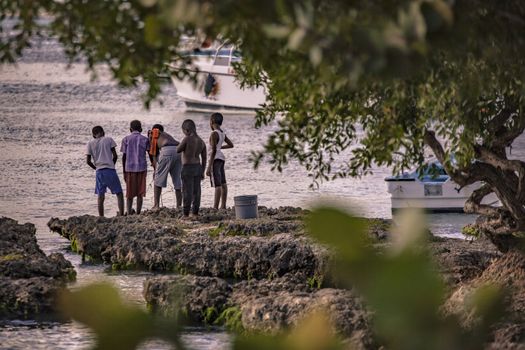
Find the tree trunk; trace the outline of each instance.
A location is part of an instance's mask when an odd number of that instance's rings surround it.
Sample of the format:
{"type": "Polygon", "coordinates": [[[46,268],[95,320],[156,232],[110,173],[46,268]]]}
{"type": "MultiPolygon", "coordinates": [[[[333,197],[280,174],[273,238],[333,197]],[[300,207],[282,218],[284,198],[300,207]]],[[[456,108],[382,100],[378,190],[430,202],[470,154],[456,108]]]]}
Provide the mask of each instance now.
{"type": "Polygon", "coordinates": [[[452,166],[446,162],[446,154],[441,144],[437,139],[433,131],[428,130],[425,134],[425,142],[432,150],[451,178],[462,187],[482,181],[483,185],[472,193],[471,197],[466,201],[464,209],[466,213],[473,213],[481,215],[475,225],[476,229],[490,240],[501,251],[506,252],[515,248],[523,242],[522,238],[525,233],[525,162],[507,159],[504,145],[499,144],[489,145],[474,145],[477,159],[465,169],[452,166]],[[500,207],[492,205],[482,204],[482,200],[491,193],[495,193],[501,203],[500,207]]]}

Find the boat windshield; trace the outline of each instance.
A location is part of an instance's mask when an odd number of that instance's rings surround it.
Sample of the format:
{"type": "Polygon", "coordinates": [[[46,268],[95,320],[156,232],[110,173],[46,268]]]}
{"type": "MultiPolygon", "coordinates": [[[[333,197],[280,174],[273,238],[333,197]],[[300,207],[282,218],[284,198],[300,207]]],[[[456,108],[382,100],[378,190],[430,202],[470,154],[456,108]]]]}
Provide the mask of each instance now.
{"type": "Polygon", "coordinates": [[[422,176],[440,176],[447,175],[447,174],[443,166],[439,163],[432,163],[422,169],[421,171],[417,172],[417,175],[421,177],[422,176]]]}
{"type": "Polygon", "coordinates": [[[180,53],[184,56],[188,56],[198,58],[206,58],[212,61],[214,66],[225,66],[227,67],[236,62],[240,62],[242,59],[241,51],[237,49],[237,47],[231,44],[225,44],[215,45],[205,48],[198,47],[190,50],[184,50],[180,53]]]}
{"type": "Polygon", "coordinates": [[[444,168],[439,162],[428,164],[428,165],[421,170],[414,172],[414,176],[418,178],[421,182],[443,182],[448,181],[449,177],[444,168]]]}

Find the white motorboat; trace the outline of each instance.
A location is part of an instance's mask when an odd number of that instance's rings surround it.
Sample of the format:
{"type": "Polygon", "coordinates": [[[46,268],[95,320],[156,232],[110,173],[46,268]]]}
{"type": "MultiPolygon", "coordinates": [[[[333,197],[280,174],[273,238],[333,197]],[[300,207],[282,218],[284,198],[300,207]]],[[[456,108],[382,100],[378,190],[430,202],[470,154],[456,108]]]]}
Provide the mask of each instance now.
{"type": "Polygon", "coordinates": [[[178,96],[182,99],[190,111],[209,111],[238,112],[242,113],[251,112],[256,112],[266,100],[264,87],[247,88],[242,88],[236,78],[236,73],[232,67],[232,63],[241,61],[240,54],[233,45],[223,45],[215,49],[201,49],[193,50],[190,54],[197,77],[197,82],[188,79],[180,80],[172,75],[172,81],[176,88],[178,96]]]}
{"type": "MultiPolygon", "coordinates": [[[[415,171],[385,178],[387,183],[388,191],[391,195],[391,201],[392,211],[394,212],[400,209],[411,208],[417,208],[432,212],[463,212],[464,204],[474,190],[478,189],[482,184],[479,182],[462,188],[452,180],[440,163],[436,161],[431,163],[423,172],[422,174],[415,171]]],[[[498,204],[497,196],[492,193],[483,199],[482,203],[492,205],[498,204]]]]}

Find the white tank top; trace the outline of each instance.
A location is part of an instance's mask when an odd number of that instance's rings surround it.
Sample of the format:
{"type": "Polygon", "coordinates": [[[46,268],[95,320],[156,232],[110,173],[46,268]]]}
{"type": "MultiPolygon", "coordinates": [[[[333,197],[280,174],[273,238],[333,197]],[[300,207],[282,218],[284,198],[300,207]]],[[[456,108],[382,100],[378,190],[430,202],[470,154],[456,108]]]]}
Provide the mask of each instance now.
{"type": "MultiPolygon", "coordinates": [[[[219,130],[215,130],[212,132],[216,132],[219,138],[216,147],[216,152],[214,160],[215,159],[219,159],[225,161],[225,156],[221,149],[221,148],[226,136],[225,133],[219,130]]],[[[212,151],[212,147],[210,144],[210,154],[212,151]]]]}

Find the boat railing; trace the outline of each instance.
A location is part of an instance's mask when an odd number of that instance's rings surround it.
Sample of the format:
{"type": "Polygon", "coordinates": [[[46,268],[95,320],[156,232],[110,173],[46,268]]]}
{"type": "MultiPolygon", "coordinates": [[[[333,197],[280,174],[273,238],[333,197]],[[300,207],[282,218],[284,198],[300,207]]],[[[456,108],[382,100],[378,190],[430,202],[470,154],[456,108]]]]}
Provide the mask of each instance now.
{"type": "Polygon", "coordinates": [[[213,59],[213,65],[216,66],[225,66],[230,67],[233,61],[237,59],[236,52],[235,47],[234,45],[230,45],[230,47],[226,49],[222,48],[228,43],[222,43],[217,49],[213,59]]]}

